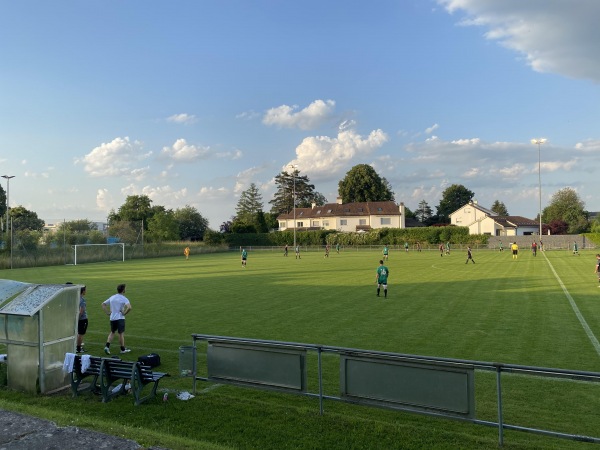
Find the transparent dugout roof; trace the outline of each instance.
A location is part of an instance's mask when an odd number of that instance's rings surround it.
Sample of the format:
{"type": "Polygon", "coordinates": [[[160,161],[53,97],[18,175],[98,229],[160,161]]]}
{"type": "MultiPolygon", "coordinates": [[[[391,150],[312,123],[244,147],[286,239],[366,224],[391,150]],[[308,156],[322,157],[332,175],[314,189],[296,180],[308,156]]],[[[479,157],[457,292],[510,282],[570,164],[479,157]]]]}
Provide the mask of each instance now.
{"type": "MultiPolygon", "coordinates": [[[[7,314],[33,316],[37,312],[51,300],[54,298],[56,294],[68,286],[62,285],[42,285],[26,283],[10,280],[0,280],[0,314],[7,314]],[[12,297],[14,297],[10,302],[4,303],[12,297]]],[[[68,287],[76,287],[74,285],[68,287]]]]}

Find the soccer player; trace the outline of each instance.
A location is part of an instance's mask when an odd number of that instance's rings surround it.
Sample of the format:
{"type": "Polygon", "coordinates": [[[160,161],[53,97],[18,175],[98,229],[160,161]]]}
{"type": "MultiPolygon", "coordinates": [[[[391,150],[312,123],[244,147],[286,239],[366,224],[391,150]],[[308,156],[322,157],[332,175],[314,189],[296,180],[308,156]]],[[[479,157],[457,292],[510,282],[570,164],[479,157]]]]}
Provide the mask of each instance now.
{"type": "Polygon", "coordinates": [[[578,245],[576,241],[574,241],[573,248],[573,255],[579,255],[578,250],[578,245]]]}
{"type": "Polygon", "coordinates": [[[516,242],[511,243],[512,259],[518,259],[518,246],[516,242]]]}
{"type": "Polygon", "coordinates": [[[442,243],[441,242],[439,246],[440,256],[443,257],[444,253],[444,244],[442,243]]]}
{"type": "Polygon", "coordinates": [[[473,264],[475,262],[472,256],[472,251],[469,245],[467,248],[467,259],[465,264],[468,264],[468,261],[471,260],[473,264]]]}
{"type": "Polygon", "coordinates": [[[295,250],[295,255],[296,259],[301,259],[300,254],[300,246],[298,245],[296,245],[295,250]]]}
{"type": "Polygon", "coordinates": [[[329,257],[330,247],[328,243],[325,248],[325,253],[324,258],[328,258],[329,257]]]}
{"type": "Polygon", "coordinates": [[[409,246],[408,242],[405,242],[404,244],[405,252],[408,252],[409,250],[409,246]]]}
{"type": "Polygon", "coordinates": [[[377,289],[377,296],[380,297],[380,289],[383,285],[384,293],[384,298],[387,298],[387,282],[389,274],[389,270],[384,264],[383,260],[379,260],[380,265],[377,269],[376,279],[377,289]]]}
{"type": "Polygon", "coordinates": [[[247,251],[244,249],[242,249],[241,257],[241,261],[242,267],[246,268],[247,258],[247,251]]]}
{"type": "Polygon", "coordinates": [[[190,259],[189,258],[190,253],[190,249],[189,246],[186,246],[184,250],[184,255],[186,260],[190,259]]]}
{"type": "Polygon", "coordinates": [[[387,245],[385,245],[383,249],[383,258],[384,260],[388,260],[388,258],[389,250],[387,245]]]}
{"type": "Polygon", "coordinates": [[[448,240],[445,245],[445,253],[446,255],[450,255],[450,243],[448,240]]]}
{"type": "Polygon", "coordinates": [[[338,242],[336,245],[336,251],[338,255],[340,251],[340,245],[338,242]]]}
{"type": "Polygon", "coordinates": [[[287,257],[288,255],[288,245],[286,244],[284,248],[284,256],[287,257]]]}
{"type": "Polygon", "coordinates": [[[595,273],[597,274],[599,283],[598,287],[600,288],[600,254],[596,254],[596,258],[595,273]]]}
{"type": "Polygon", "coordinates": [[[535,257],[537,254],[537,243],[534,241],[533,240],[531,248],[533,256],[535,257]]]}

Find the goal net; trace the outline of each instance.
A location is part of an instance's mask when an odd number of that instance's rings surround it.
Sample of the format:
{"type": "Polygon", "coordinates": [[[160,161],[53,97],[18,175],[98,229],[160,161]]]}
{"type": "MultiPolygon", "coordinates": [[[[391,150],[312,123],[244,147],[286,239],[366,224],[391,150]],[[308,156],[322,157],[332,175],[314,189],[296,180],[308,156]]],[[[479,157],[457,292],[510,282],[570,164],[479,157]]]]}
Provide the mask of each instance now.
{"type": "Polygon", "coordinates": [[[125,243],[112,243],[110,244],[85,244],[73,245],[73,263],[74,265],[97,262],[125,261],[125,243]]]}

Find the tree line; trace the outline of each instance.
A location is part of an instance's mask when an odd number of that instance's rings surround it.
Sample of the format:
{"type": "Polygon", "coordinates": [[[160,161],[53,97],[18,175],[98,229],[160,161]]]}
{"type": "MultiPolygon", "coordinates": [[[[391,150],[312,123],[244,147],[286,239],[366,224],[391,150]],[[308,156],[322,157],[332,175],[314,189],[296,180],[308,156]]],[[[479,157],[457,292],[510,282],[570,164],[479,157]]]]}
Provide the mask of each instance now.
{"type": "MultiPolygon", "coordinates": [[[[111,210],[108,215],[109,234],[123,242],[134,243],[139,241],[142,235],[145,241],[159,243],[165,241],[203,241],[207,233],[212,233],[211,240],[221,234],[265,233],[278,227],[277,217],[296,208],[306,208],[314,205],[321,206],[329,202],[324,195],[317,191],[307,175],[302,175],[296,167],[289,171],[283,169],[274,179],[276,190],[270,202],[270,210],[265,213],[263,199],[258,187],[254,182],[241,194],[232,217],[221,224],[217,230],[209,230],[208,222],[197,209],[188,205],[182,208],[169,209],[161,205],[155,205],[147,195],[130,195],[117,210],[111,210]]],[[[55,233],[42,233],[45,223],[36,213],[20,205],[7,210],[14,237],[22,246],[34,246],[38,243],[56,244],[60,242],[71,244],[107,242],[104,230],[98,230],[96,224],[86,219],[60,223],[55,233]]],[[[600,219],[591,220],[584,203],[574,189],[567,187],[556,192],[542,212],[543,234],[575,234],[589,231],[600,233],[600,219]]],[[[343,203],[385,201],[395,201],[395,196],[390,183],[368,164],[360,164],[351,168],[338,183],[338,191],[343,203]]],[[[461,184],[453,184],[444,190],[435,212],[425,200],[421,200],[413,211],[406,205],[406,218],[414,218],[426,226],[446,225],[450,223],[450,214],[475,198],[475,193],[461,184]]],[[[0,226],[3,242],[7,239],[6,226],[7,202],[5,190],[0,185],[0,226]]],[[[509,216],[507,205],[496,199],[490,209],[501,216],[509,216]]],[[[539,221],[539,213],[534,220],[539,221]]]]}

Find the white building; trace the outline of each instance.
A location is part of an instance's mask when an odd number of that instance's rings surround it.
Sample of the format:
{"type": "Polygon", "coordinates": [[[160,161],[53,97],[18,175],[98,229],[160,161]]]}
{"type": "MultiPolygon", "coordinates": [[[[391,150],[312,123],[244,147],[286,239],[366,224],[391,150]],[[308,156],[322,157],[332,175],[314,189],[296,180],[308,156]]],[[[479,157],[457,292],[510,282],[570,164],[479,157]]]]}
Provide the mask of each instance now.
{"type": "Polygon", "coordinates": [[[405,228],[405,208],[403,202],[398,205],[394,201],[372,202],[363,202],[342,204],[342,199],[338,197],[337,202],[318,206],[314,205],[310,208],[295,208],[295,226],[294,222],[294,211],[278,215],[279,230],[283,231],[291,229],[302,230],[336,230],[346,232],[367,231],[371,229],[388,228],[405,228]]]}
{"type": "Polygon", "coordinates": [[[472,201],[450,214],[451,223],[452,225],[469,227],[469,234],[486,234],[494,236],[522,236],[538,234],[539,230],[539,224],[533,220],[518,216],[500,216],[496,213],[488,209],[478,205],[477,201],[472,201]]]}

